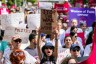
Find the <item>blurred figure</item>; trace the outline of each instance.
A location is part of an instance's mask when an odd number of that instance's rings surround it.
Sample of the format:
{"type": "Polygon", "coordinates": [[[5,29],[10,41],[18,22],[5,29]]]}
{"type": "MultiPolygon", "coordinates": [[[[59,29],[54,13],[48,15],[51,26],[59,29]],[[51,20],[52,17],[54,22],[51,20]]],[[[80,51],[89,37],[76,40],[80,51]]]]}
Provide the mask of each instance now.
{"type": "Polygon", "coordinates": [[[39,35],[41,36],[40,40],[41,38],[40,42],[40,46],[41,48],[45,45],[46,41],[46,34],[42,33],[39,35]]]}
{"type": "Polygon", "coordinates": [[[30,45],[24,49],[28,52],[28,53],[34,57],[38,56],[37,43],[36,35],[31,33],[29,36],[30,45]]]}
{"type": "Polygon", "coordinates": [[[66,31],[68,28],[68,24],[69,23],[65,22],[63,24],[63,29],[66,31]]]}
{"type": "Polygon", "coordinates": [[[18,49],[15,49],[15,51],[14,49],[10,55],[10,60],[12,64],[25,64],[24,61],[26,57],[25,58],[25,54],[22,50],[18,49]]]}
{"type": "MultiPolygon", "coordinates": [[[[70,30],[72,26],[76,26],[77,28],[78,24],[78,20],[74,18],[73,20],[72,18],[71,25],[66,31],[66,33],[70,33],[70,30]]],[[[83,32],[81,28],[78,28],[77,33],[83,32]]]]}
{"type": "Polygon", "coordinates": [[[86,23],[80,23],[80,27],[83,31],[84,33],[87,27],[86,23]]]}
{"type": "Polygon", "coordinates": [[[65,32],[64,28],[63,30],[62,27],[62,22],[58,22],[57,25],[58,37],[60,40],[62,47],[64,44],[65,32]]]}
{"type": "Polygon", "coordinates": [[[70,32],[74,32],[77,33],[78,28],[76,26],[72,26],[70,30],[70,32]]]}
{"type": "Polygon", "coordinates": [[[81,42],[76,38],[78,37],[77,33],[73,32],[71,32],[70,35],[72,39],[73,43],[74,44],[78,44],[76,45],[80,46],[80,52],[82,56],[83,54],[84,49],[82,43],[83,42],[81,42]]]}
{"type": "Polygon", "coordinates": [[[56,64],[56,60],[54,54],[53,56],[54,49],[54,45],[53,47],[52,43],[47,43],[42,47],[42,51],[44,55],[42,59],[41,58],[41,63],[39,64],[52,64],[50,63],[55,64],[56,64]]]}
{"type": "Polygon", "coordinates": [[[62,64],[76,64],[77,62],[78,61],[74,58],[72,57],[68,57],[64,59],[61,63],[62,64]]]}
{"type": "Polygon", "coordinates": [[[81,57],[80,50],[80,46],[79,46],[76,44],[72,44],[70,48],[71,57],[75,58],[80,57],[81,57]]]}
{"type": "MultiPolygon", "coordinates": [[[[9,54],[5,55],[4,56],[4,64],[11,64],[10,59],[10,55],[12,52],[13,51],[17,49],[18,49],[22,50],[20,48],[22,40],[20,36],[18,35],[16,35],[12,37],[12,41],[11,41],[13,46],[13,50],[11,50],[8,52],[4,51],[9,54]]],[[[24,52],[26,59],[25,57],[24,63],[26,64],[27,63],[32,64],[30,63],[35,64],[37,62],[35,58],[28,53],[27,51],[23,50],[22,51],[24,52]]]]}
{"type": "Polygon", "coordinates": [[[70,36],[66,36],[64,40],[64,44],[66,44],[62,47],[65,48],[69,48],[69,50],[73,42],[70,36]]]}

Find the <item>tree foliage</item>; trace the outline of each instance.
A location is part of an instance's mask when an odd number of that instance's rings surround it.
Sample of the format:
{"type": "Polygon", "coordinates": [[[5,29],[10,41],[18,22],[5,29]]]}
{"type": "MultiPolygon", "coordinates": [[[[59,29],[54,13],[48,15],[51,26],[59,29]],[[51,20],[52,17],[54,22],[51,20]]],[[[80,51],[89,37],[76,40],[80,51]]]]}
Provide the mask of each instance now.
{"type": "Polygon", "coordinates": [[[38,0],[27,0],[27,2],[31,2],[33,4],[38,0]]]}

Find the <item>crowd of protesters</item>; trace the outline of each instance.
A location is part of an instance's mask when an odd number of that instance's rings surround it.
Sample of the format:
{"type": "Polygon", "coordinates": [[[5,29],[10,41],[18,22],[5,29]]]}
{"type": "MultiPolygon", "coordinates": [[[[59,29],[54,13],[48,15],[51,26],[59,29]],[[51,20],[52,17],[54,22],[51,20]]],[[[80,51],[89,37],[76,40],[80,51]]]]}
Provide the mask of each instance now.
{"type": "MultiPolygon", "coordinates": [[[[57,24],[55,29],[50,34],[46,34],[40,31],[40,28],[39,28],[35,30],[31,33],[30,32],[29,39],[30,45],[25,48],[26,49],[22,49],[20,48],[21,46],[22,40],[20,36],[21,35],[14,35],[11,40],[11,42],[4,41],[2,32],[1,31],[0,40],[0,64],[56,64],[56,63],[58,56],[58,50],[59,50],[58,48],[60,47],[69,49],[69,53],[71,54],[66,55],[66,57],[62,60],[61,64],[69,64],[78,63],[77,59],[78,57],[82,57],[89,56],[91,54],[92,48],[92,43],[93,43],[92,41],[93,37],[92,37],[94,33],[94,27],[96,27],[96,22],[93,22],[92,26],[91,27],[87,27],[86,23],[82,22],[80,23],[80,27],[78,27],[78,20],[75,18],[71,20],[71,25],[69,28],[68,23],[69,21],[67,17],[67,14],[59,13],[61,14],[58,14],[57,20],[57,24]],[[82,33],[80,32],[84,32],[84,42],[87,44],[83,45],[82,37],[81,39],[78,35],[78,33],[82,33]]],[[[26,19],[28,14],[35,14],[36,12],[35,8],[34,10],[26,8],[24,11],[25,15],[25,23],[27,24],[28,21],[26,19]]],[[[11,13],[14,13],[19,12],[20,9],[18,8],[14,9],[10,9],[11,13]]],[[[28,26],[25,27],[28,28],[28,26]]]]}

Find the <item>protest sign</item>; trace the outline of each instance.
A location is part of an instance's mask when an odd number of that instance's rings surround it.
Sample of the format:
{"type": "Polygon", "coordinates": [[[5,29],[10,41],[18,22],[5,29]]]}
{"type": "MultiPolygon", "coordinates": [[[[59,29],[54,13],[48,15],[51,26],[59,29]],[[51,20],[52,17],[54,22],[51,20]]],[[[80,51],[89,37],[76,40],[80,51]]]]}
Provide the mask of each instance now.
{"type": "MultiPolygon", "coordinates": [[[[69,14],[69,19],[71,21],[72,19],[74,19],[74,18],[78,20],[78,27],[80,23],[84,22],[85,23],[87,24],[87,26],[91,26],[94,21],[95,21],[95,9],[90,9],[90,8],[70,8],[68,15],[69,14]]],[[[71,22],[70,22],[71,23],[71,22]]],[[[69,25],[70,25],[70,24],[69,25]]]]}
{"type": "Polygon", "coordinates": [[[24,24],[24,13],[13,13],[15,14],[2,15],[1,16],[1,21],[3,26],[10,26],[10,25],[14,27],[19,27],[21,25],[19,24],[24,24]]]}
{"type": "Polygon", "coordinates": [[[59,13],[67,13],[69,11],[70,3],[68,2],[64,2],[63,4],[59,4],[55,3],[54,6],[54,7],[58,12],[59,13]]]}
{"type": "Polygon", "coordinates": [[[58,50],[58,55],[57,60],[57,64],[61,64],[62,60],[65,58],[70,56],[71,54],[70,53],[70,49],[66,48],[63,48],[59,47],[58,50]]]}
{"type": "Polygon", "coordinates": [[[36,30],[35,29],[40,27],[40,14],[30,14],[27,16],[28,26],[28,27],[32,29],[32,30],[36,30]]]}
{"type": "Polygon", "coordinates": [[[30,29],[19,28],[15,28],[15,34],[19,34],[20,35],[22,39],[22,43],[25,43],[25,45],[28,41],[29,34],[33,31],[30,29]]]}
{"type": "Polygon", "coordinates": [[[13,36],[17,34],[20,35],[22,39],[22,43],[25,43],[25,45],[28,41],[28,37],[32,30],[30,29],[18,28],[11,26],[6,26],[5,30],[4,39],[5,40],[9,41],[10,43],[12,36],[13,36]]]}
{"type": "Polygon", "coordinates": [[[56,12],[52,10],[48,10],[42,9],[41,12],[41,31],[47,34],[50,34],[52,31],[56,26],[56,15],[55,17],[56,13],[55,15],[56,12]]]}
{"type": "Polygon", "coordinates": [[[53,7],[52,3],[48,2],[39,2],[38,5],[39,8],[42,9],[51,9],[53,7]]]}
{"type": "Polygon", "coordinates": [[[10,14],[9,9],[5,8],[0,8],[0,15],[5,14],[9,14],[9,12],[10,14]]]}
{"type": "Polygon", "coordinates": [[[94,6],[92,7],[96,6],[96,0],[89,0],[88,3],[90,7],[94,6]]]}
{"type": "Polygon", "coordinates": [[[83,7],[84,3],[84,1],[82,0],[74,0],[73,3],[74,1],[74,6],[76,7],[80,7],[78,8],[83,7]]]}

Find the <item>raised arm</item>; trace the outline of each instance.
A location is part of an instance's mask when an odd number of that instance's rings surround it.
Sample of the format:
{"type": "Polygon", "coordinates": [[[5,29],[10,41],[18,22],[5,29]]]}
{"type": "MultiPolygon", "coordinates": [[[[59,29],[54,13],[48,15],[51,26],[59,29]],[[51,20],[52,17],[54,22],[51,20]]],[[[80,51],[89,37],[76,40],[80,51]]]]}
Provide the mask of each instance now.
{"type": "Polygon", "coordinates": [[[41,60],[42,56],[40,45],[41,37],[40,36],[40,32],[41,34],[40,30],[38,30],[38,34],[37,41],[37,46],[39,59],[41,60]]]}
{"type": "Polygon", "coordinates": [[[58,54],[58,30],[55,30],[55,37],[56,35],[55,40],[55,44],[54,55],[56,58],[57,60],[58,54]]]}

